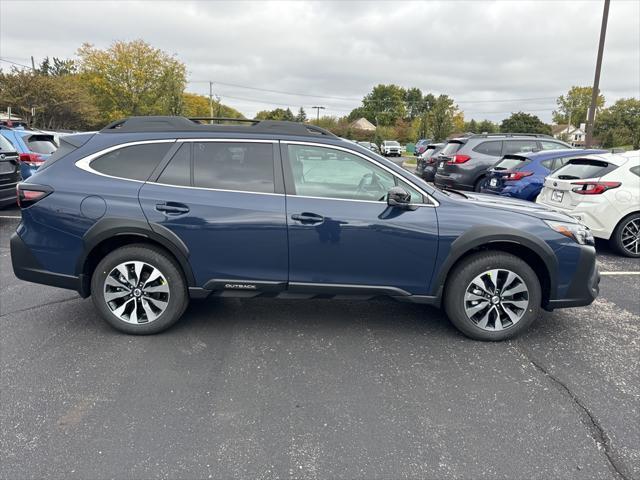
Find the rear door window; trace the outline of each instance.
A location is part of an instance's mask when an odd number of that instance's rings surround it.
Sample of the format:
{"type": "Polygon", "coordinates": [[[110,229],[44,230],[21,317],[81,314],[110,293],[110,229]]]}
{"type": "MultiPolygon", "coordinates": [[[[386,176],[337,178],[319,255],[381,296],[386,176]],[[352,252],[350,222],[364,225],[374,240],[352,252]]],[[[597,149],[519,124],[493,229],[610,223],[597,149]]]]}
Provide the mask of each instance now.
{"type": "Polygon", "coordinates": [[[23,138],[28,147],[30,151],[37,153],[44,154],[50,154],[54,153],[57,149],[53,136],[47,135],[27,135],[23,137],[23,138]]]}
{"type": "Polygon", "coordinates": [[[494,156],[500,156],[502,151],[502,147],[503,141],[486,141],[488,142],[483,142],[476,146],[473,151],[487,155],[494,156]]]}
{"type": "Polygon", "coordinates": [[[91,162],[91,168],[103,174],[119,178],[123,178],[141,181],[146,181],[152,172],[166,154],[171,146],[173,142],[165,142],[161,143],[155,143],[135,145],[121,148],[102,155],[91,162]]]}
{"type": "Polygon", "coordinates": [[[553,173],[550,177],[562,180],[574,180],[596,178],[600,177],[609,173],[617,168],[617,166],[600,160],[588,159],[573,159],[568,163],[553,173]]]}
{"type": "Polygon", "coordinates": [[[197,187],[227,190],[268,193],[275,192],[274,161],[273,143],[250,143],[198,142],[193,144],[193,184],[197,187]]]}
{"type": "Polygon", "coordinates": [[[537,150],[537,142],[534,140],[505,140],[504,150],[504,154],[510,154],[528,152],[533,152],[537,150]]]}

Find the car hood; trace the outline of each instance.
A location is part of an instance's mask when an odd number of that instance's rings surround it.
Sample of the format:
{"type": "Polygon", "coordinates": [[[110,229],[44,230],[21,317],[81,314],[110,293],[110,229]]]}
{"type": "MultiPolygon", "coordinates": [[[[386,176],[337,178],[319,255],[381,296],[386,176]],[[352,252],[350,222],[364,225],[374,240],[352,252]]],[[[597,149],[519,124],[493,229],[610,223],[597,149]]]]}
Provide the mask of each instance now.
{"type": "Polygon", "coordinates": [[[562,212],[556,211],[543,205],[528,201],[490,194],[484,194],[472,192],[463,192],[468,198],[466,201],[479,205],[496,209],[524,214],[545,220],[579,223],[576,219],[562,212]]]}

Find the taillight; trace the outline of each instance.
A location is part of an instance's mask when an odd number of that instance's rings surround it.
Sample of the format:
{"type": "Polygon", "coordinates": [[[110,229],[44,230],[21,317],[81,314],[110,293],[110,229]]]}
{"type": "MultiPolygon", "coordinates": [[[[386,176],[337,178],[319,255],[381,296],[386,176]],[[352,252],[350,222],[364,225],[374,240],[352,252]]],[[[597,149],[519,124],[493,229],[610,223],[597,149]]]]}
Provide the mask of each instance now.
{"type": "Polygon", "coordinates": [[[455,164],[461,164],[466,162],[470,160],[472,158],[471,157],[467,155],[457,154],[452,157],[453,158],[446,163],[450,165],[455,164]]]}
{"type": "Polygon", "coordinates": [[[583,195],[596,195],[601,194],[610,189],[618,188],[622,184],[619,182],[574,182],[570,185],[577,185],[576,187],[572,188],[572,192],[583,195]]]}
{"type": "Polygon", "coordinates": [[[17,196],[17,203],[20,208],[26,208],[41,200],[50,194],[53,190],[51,187],[39,185],[33,185],[21,183],[16,186],[17,196]]]}
{"type": "Polygon", "coordinates": [[[517,181],[528,176],[533,175],[533,172],[525,171],[518,171],[514,172],[509,172],[506,177],[505,180],[512,181],[517,181]]]}
{"type": "Polygon", "coordinates": [[[20,162],[26,163],[30,166],[38,166],[42,164],[44,160],[39,154],[35,153],[20,153],[19,158],[20,162]]]}

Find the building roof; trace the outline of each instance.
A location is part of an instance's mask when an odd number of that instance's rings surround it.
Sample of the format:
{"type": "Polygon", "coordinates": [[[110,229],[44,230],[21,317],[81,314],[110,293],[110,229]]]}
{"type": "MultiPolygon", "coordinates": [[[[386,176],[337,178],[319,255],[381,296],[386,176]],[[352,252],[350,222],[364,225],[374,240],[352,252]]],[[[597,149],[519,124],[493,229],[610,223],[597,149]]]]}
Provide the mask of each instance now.
{"type": "Polygon", "coordinates": [[[356,129],[368,131],[372,131],[376,130],[376,126],[374,125],[364,117],[361,117],[350,124],[350,127],[356,129]]]}
{"type": "Polygon", "coordinates": [[[558,125],[553,125],[552,128],[552,134],[555,135],[563,132],[568,129],[570,133],[570,131],[575,130],[575,127],[572,125],[565,124],[562,124],[558,125]]]}

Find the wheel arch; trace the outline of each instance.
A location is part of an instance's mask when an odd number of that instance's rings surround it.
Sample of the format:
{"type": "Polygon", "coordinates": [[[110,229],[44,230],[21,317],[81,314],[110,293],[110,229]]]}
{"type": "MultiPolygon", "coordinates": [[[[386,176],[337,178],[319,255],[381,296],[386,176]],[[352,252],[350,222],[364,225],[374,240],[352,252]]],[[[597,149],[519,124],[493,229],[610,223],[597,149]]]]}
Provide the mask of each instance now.
{"type": "Polygon", "coordinates": [[[189,262],[189,251],[186,245],[170,230],[158,224],[149,225],[146,221],[138,220],[112,219],[103,219],[95,224],[85,235],[83,239],[84,243],[83,255],[79,258],[76,264],[76,273],[81,277],[80,296],[85,297],[90,295],[91,277],[96,266],[103,257],[112,251],[123,246],[135,243],[144,243],[157,246],[164,250],[176,260],[180,267],[188,286],[195,286],[195,278],[189,262]]]}
{"type": "Polygon", "coordinates": [[[436,284],[439,290],[436,295],[442,299],[446,291],[445,286],[450,277],[449,275],[454,268],[467,257],[479,251],[500,251],[512,254],[524,260],[534,271],[539,279],[542,291],[542,306],[546,305],[550,299],[554,298],[557,286],[556,280],[558,265],[554,252],[545,242],[521,231],[509,228],[479,227],[468,231],[453,242],[449,253],[438,273],[436,284]]]}

